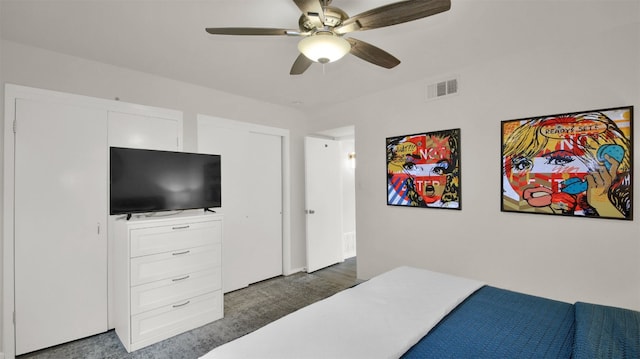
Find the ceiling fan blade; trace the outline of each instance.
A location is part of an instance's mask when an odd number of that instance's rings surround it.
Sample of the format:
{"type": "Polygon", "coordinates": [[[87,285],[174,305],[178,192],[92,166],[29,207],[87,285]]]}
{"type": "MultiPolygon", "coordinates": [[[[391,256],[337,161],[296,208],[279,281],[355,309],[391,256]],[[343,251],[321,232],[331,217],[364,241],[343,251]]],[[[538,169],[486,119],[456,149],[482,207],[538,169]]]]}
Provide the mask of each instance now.
{"type": "Polygon", "coordinates": [[[206,28],[206,31],[211,34],[218,35],[283,35],[298,36],[302,34],[297,30],[292,30],[273,28],[262,28],[240,27],[227,27],[225,28],[206,28]]]}
{"type": "Polygon", "coordinates": [[[301,53],[297,58],[291,68],[290,73],[292,75],[299,75],[303,73],[310,67],[313,62],[313,61],[309,59],[304,55],[301,53]]]}
{"type": "Polygon", "coordinates": [[[352,17],[344,21],[341,26],[333,30],[338,34],[344,34],[349,32],[373,29],[398,24],[415,20],[443,12],[449,10],[451,6],[450,0],[405,0],[375,8],[352,17]]]}
{"type": "Polygon", "coordinates": [[[360,40],[357,40],[353,38],[345,38],[351,45],[351,54],[373,64],[389,69],[398,65],[401,61],[387,52],[375,46],[360,40]]]}
{"type": "Polygon", "coordinates": [[[313,22],[316,27],[320,28],[324,26],[324,10],[320,0],[294,0],[294,2],[298,7],[304,15],[305,14],[313,22]]]}

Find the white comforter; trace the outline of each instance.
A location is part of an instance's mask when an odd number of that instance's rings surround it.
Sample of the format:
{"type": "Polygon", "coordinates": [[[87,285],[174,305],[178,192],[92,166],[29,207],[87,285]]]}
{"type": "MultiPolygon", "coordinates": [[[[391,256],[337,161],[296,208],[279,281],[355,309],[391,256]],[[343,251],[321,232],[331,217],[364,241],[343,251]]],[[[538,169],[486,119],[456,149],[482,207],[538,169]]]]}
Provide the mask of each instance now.
{"type": "Polygon", "coordinates": [[[206,359],[236,358],[240,359],[261,358],[271,358],[275,359],[336,358],[398,358],[418,341],[447,314],[467,297],[484,284],[477,281],[410,267],[400,267],[375,277],[364,283],[303,308],[240,338],[216,348],[201,358],[206,359]]]}

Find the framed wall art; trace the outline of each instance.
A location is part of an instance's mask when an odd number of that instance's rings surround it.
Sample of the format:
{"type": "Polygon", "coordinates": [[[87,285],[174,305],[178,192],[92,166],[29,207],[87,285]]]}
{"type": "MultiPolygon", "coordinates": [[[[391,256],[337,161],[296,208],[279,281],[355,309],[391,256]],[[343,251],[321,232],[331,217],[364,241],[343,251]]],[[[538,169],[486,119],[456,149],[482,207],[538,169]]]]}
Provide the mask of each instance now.
{"type": "Polygon", "coordinates": [[[633,106],[552,115],[505,121],[501,122],[502,171],[501,210],[505,212],[518,212],[557,215],[606,218],[632,220],[633,210],[633,143],[632,138],[633,106]]]}
{"type": "Polygon", "coordinates": [[[460,162],[460,129],[446,130],[399,136],[386,138],[387,192],[387,204],[394,206],[433,208],[461,209],[460,162]]]}

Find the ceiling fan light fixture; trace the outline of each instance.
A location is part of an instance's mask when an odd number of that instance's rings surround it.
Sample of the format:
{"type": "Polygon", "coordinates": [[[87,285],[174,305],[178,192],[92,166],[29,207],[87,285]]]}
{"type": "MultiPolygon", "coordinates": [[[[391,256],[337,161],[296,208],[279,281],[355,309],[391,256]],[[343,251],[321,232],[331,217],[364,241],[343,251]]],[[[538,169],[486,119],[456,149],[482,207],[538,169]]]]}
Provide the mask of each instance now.
{"type": "Polygon", "coordinates": [[[312,61],[322,63],[328,63],[338,60],[348,53],[351,49],[350,43],[342,37],[336,35],[329,31],[321,31],[323,32],[318,32],[301,40],[298,45],[299,51],[312,61]]]}

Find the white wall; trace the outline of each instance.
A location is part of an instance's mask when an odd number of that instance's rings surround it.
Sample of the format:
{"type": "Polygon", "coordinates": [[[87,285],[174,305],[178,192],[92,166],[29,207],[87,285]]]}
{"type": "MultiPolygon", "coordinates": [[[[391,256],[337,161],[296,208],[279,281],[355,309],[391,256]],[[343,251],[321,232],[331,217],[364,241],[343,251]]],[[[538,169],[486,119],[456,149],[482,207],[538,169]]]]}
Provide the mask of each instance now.
{"type": "MultiPolygon", "coordinates": [[[[529,2],[528,6],[540,6],[539,13],[544,15],[546,6],[553,6],[554,17],[564,21],[547,23],[544,17],[536,19],[540,26],[526,36],[514,29],[499,29],[500,24],[486,24],[496,27],[496,31],[514,31],[508,37],[533,39],[537,46],[526,51],[503,48],[501,42],[482,41],[470,42],[468,46],[492,46],[496,56],[478,60],[470,66],[450,70],[460,76],[460,95],[428,102],[424,100],[426,83],[431,79],[423,79],[348,103],[337,104],[316,113],[314,131],[355,124],[357,160],[356,179],[358,254],[358,277],[366,279],[399,265],[412,265],[483,280],[492,285],[572,302],[577,300],[640,309],[640,195],[635,194],[636,213],[634,221],[562,217],[500,212],[500,121],[525,117],[628,105],[634,105],[636,118],[635,140],[640,141],[637,131],[640,109],[640,5],[636,0],[607,5],[602,2],[529,2]],[[462,210],[422,209],[385,206],[385,137],[451,128],[461,128],[462,210]],[[580,27],[590,27],[584,35],[580,27]]],[[[640,189],[640,155],[635,155],[634,186],[640,189]]],[[[505,17],[518,15],[505,13],[505,17]]]]}
{"type": "MultiPolygon", "coordinates": [[[[4,90],[3,63],[3,55],[4,51],[2,42],[0,40],[0,119],[1,123],[4,123],[4,90]]],[[[4,188],[4,157],[3,154],[0,158],[0,188],[4,188]]],[[[0,311],[0,338],[3,338],[3,326],[4,320],[2,311],[0,311]]],[[[4,273],[0,265],[0,288],[4,288],[4,273]]],[[[0,148],[4,149],[4,136],[0,136],[0,148]]],[[[3,191],[0,191],[0,203],[4,203],[4,195],[3,191]]],[[[0,293],[0,308],[3,308],[3,293],[0,293]]],[[[2,345],[0,341],[0,359],[4,357],[2,345]]],[[[0,258],[4,258],[3,246],[0,246],[0,258]]],[[[4,218],[3,208],[0,208],[0,219],[4,218]]],[[[2,235],[0,234],[0,243],[3,243],[2,235]]],[[[0,222],[0,228],[4,228],[4,224],[0,222]]],[[[1,11],[2,7],[0,5],[0,19],[1,17],[1,11]]],[[[0,29],[0,39],[2,38],[1,31],[1,26],[0,29]]],[[[0,230],[0,233],[4,232],[0,230]]]]}
{"type": "Polygon", "coordinates": [[[291,138],[291,249],[291,268],[301,268],[305,266],[304,219],[304,179],[303,137],[306,132],[307,115],[299,111],[169,79],[116,67],[14,43],[3,40],[0,44],[1,49],[0,64],[2,104],[4,101],[4,84],[8,83],[108,99],[118,98],[123,101],[184,111],[184,151],[197,151],[196,114],[201,114],[289,129],[291,138]]]}

